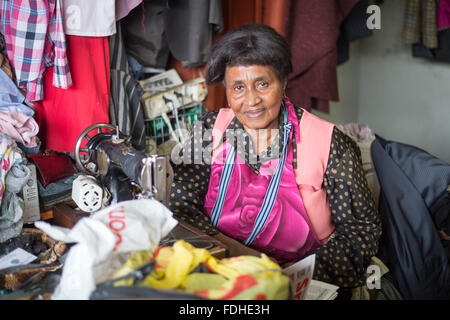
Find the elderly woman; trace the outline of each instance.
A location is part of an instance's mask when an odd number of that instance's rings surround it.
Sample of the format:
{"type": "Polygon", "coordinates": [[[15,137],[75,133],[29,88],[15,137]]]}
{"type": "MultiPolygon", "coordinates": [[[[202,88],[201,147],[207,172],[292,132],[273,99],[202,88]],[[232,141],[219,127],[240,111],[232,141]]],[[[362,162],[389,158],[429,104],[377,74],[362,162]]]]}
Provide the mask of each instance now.
{"type": "Polygon", "coordinates": [[[170,194],[170,208],[176,216],[228,244],[233,254],[257,254],[263,252],[283,265],[297,261],[315,252],[316,264],[313,278],[347,288],[363,285],[365,270],[372,256],[376,254],[381,230],[380,221],[362,169],[360,152],[356,144],[332,124],[316,117],[299,106],[294,106],[284,94],[288,75],[292,70],[290,49],[285,39],[268,25],[246,25],[230,32],[213,46],[206,68],[206,80],[208,84],[220,82],[225,86],[229,108],[221,108],[219,112],[207,112],[194,127],[189,141],[185,144],[181,163],[174,165],[174,178],[170,194]]]}

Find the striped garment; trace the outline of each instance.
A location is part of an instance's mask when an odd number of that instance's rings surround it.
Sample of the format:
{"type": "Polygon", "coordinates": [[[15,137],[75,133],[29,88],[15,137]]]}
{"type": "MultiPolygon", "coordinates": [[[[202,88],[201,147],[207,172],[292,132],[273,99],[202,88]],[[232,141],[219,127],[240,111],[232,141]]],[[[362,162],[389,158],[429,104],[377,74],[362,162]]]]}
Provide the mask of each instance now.
{"type": "Polygon", "coordinates": [[[24,0],[19,2],[10,0],[0,0],[0,24],[1,32],[5,36],[6,48],[9,60],[14,69],[18,86],[26,89],[26,99],[31,102],[44,99],[43,75],[46,68],[54,65],[53,85],[59,88],[67,88],[71,86],[72,81],[66,54],[66,42],[64,33],[63,24],[61,0],[24,0]]]}
{"type": "Polygon", "coordinates": [[[404,22],[402,34],[402,38],[405,43],[412,44],[422,44],[428,48],[438,48],[436,13],[437,1],[435,0],[407,0],[406,2],[404,22]]]}
{"type": "Polygon", "coordinates": [[[116,25],[117,33],[109,38],[110,61],[111,71],[110,69],[111,78],[109,115],[111,124],[118,125],[121,132],[131,137],[131,140],[136,148],[143,150],[145,149],[146,140],[145,133],[144,116],[141,103],[141,98],[144,91],[137,80],[132,77],[129,67],[126,53],[123,41],[122,32],[120,22],[116,25]]]}

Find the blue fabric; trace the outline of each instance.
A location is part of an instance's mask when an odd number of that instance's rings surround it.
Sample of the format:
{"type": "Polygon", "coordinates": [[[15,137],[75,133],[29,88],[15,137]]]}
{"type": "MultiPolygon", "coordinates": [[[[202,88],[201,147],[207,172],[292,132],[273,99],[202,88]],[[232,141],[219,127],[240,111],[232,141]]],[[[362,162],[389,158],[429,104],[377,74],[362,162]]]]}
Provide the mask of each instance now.
{"type": "Polygon", "coordinates": [[[51,183],[44,187],[38,179],[38,185],[39,199],[42,207],[47,208],[61,202],[68,201],[66,200],[71,199],[73,181],[81,174],[77,173],[73,175],[55,182],[51,183]]]}
{"type": "Polygon", "coordinates": [[[450,181],[450,165],[434,157],[423,150],[402,143],[387,141],[378,137],[371,145],[372,160],[375,167],[381,188],[379,208],[383,221],[383,233],[380,243],[379,257],[388,267],[400,292],[405,299],[450,299],[450,268],[448,259],[434,223],[430,211],[430,206],[445,193],[450,181]]]}
{"type": "Polygon", "coordinates": [[[34,112],[31,108],[24,104],[25,98],[16,85],[3,70],[0,69],[0,111],[10,111],[16,113],[23,113],[28,116],[33,116],[34,112]]]}
{"type": "Polygon", "coordinates": [[[26,154],[36,154],[40,153],[40,149],[42,144],[39,140],[38,137],[36,137],[37,141],[37,145],[34,147],[27,147],[21,143],[20,142],[16,142],[18,147],[26,154]]]}
{"type": "Polygon", "coordinates": [[[132,70],[134,76],[137,80],[141,80],[141,78],[143,74],[143,67],[133,56],[129,55],[127,55],[127,57],[129,65],[132,70]]]}

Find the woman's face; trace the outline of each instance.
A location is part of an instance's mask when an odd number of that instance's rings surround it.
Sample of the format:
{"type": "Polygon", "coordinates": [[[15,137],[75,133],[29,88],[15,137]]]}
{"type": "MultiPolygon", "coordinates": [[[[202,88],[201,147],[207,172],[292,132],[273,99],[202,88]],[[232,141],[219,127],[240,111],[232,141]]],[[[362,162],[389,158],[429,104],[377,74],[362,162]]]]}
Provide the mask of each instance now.
{"type": "Polygon", "coordinates": [[[286,82],[282,83],[279,79],[276,72],[272,66],[253,65],[247,66],[239,66],[226,67],[225,78],[225,86],[228,103],[234,112],[237,118],[243,125],[245,129],[273,129],[278,127],[278,117],[280,110],[283,95],[286,82]]]}

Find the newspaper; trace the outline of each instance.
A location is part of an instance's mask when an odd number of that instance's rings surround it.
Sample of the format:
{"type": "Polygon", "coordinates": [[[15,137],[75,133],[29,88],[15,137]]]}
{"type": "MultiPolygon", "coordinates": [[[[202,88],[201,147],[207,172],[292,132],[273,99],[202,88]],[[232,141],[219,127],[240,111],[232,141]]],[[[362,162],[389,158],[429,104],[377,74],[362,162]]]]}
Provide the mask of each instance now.
{"type": "Polygon", "coordinates": [[[332,300],[336,298],[339,287],[323,282],[312,279],[315,262],[315,254],[312,254],[290,266],[284,269],[283,268],[283,273],[290,277],[291,281],[292,299],[295,300],[332,300]]]}
{"type": "Polygon", "coordinates": [[[283,268],[283,273],[290,277],[291,281],[292,299],[297,300],[302,300],[312,279],[314,269],[315,259],[315,254],[312,254],[290,266],[284,269],[283,268]]]}
{"type": "Polygon", "coordinates": [[[166,91],[176,86],[183,84],[182,80],[174,68],[167,71],[156,75],[147,79],[140,81],[140,84],[144,90],[146,96],[152,96],[158,93],[166,91]]]}
{"type": "Polygon", "coordinates": [[[340,287],[333,285],[320,281],[315,280],[311,280],[310,284],[309,285],[303,298],[305,300],[334,300],[337,296],[337,291],[340,287]]]}

